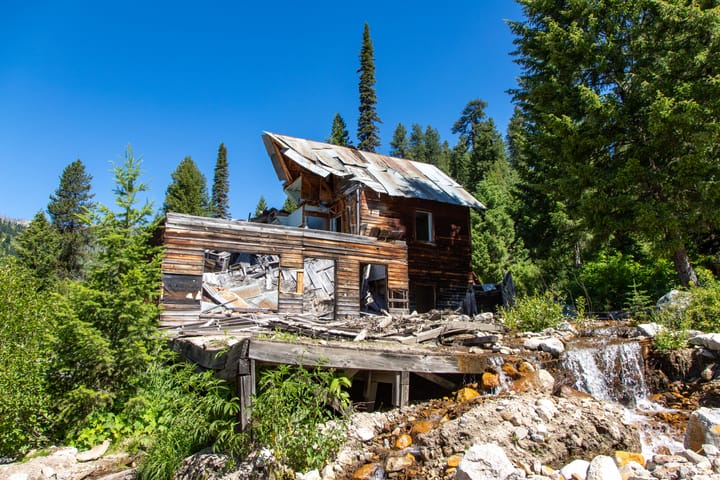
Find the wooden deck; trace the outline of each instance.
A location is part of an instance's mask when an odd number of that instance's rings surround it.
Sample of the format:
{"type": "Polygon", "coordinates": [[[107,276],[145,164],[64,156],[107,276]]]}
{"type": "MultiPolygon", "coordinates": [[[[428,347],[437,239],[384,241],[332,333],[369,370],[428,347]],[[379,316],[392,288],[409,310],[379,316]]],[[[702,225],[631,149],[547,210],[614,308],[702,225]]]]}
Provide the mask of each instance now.
{"type": "Polygon", "coordinates": [[[316,340],[300,337],[291,341],[282,341],[249,335],[241,336],[224,335],[213,335],[177,337],[172,340],[173,349],[189,360],[206,369],[215,370],[220,377],[235,385],[243,407],[241,426],[246,427],[248,420],[248,409],[256,384],[255,373],[260,368],[277,364],[300,365],[310,368],[319,366],[337,369],[350,378],[361,379],[365,384],[364,398],[370,405],[374,402],[378,383],[388,383],[392,385],[392,406],[403,406],[408,403],[410,395],[410,373],[415,374],[446,389],[456,388],[455,384],[442,375],[451,374],[481,374],[496,365],[499,354],[490,350],[478,350],[465,347],[452,347],[413,345],[387,342],[361,342],[326,340],[316,340]]]}

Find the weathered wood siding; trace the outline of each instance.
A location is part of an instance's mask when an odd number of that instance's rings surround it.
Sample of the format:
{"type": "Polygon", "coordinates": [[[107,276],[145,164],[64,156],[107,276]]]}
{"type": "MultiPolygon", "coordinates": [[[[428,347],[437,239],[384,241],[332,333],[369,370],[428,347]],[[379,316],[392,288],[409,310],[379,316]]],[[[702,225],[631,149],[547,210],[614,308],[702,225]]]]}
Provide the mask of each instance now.
{"type": "MultiPolygon", "coordinates": [[[[281,269],[303,270],[305,257],[335,259],[335,278],[336,315],[357,314],[360,307],[360,263],[375,263],[387,265],[388,277],[388,289],[408,290],[407,245],[401,241],[386,242],[367,237],[315,230],[217,219],[169,213],[166,219],[164,234],[165,255],[162,268],[163,288],[161,326],[174,326],[197,321],[200,313],[199,298],[206,250],[216,250],[279,255],[281,269]]],[[[279,312],[296,313],[302,312],[303,304],[302,293],[279,291],[278,308],[279,312]]]]}
{"type": "Polygon", "coordinates": [[[361,230],[367,234],[374,233],[382,236],[384,232],[404,232],[408,250],[408,274],[410,286],[410,304],[412,309],[414,302],[415,285],[427,285],[436,287],[463,286],[471,282],[471,241],[469,208],[462,206],[441,203],[412,198],[391,197],[366,190],[362,193],[361,206],[361,230]],[[432,216],[433,241],[415,241],[415,211],[429,212],[432,216]]]}

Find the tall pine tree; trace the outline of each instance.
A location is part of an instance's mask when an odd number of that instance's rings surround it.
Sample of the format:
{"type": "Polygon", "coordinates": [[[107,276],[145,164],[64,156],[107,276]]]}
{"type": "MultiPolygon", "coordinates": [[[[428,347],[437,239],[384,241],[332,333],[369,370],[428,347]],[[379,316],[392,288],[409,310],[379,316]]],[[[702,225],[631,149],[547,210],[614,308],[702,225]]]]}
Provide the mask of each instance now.
{"type": "Polygon", "coordinates": [[[535,184],[542,184],[553,201],[563,203],[571,216],[581,222],[599,239],[636,234],[653,243],[658,253],[673,259],[681,283],[688,286],[697,280],[688,253],[698,235],[720,228],[720,190],[716,184],[720,171],[717,155],[720,130],[720,63],[714,60],[720,47],[720,14],[715,1],[589,0],[566,2],[561,9],[552,2],[520,0],[526,20],[509,24],[516,37],[517,61],[523,69],[514,96],[527,118],[535,184]]]}
{"type": "Polygon", "coordinates": [[[94,196],[91,192],[91,184],[92,176],[88,174],[82,161],[78,159],[71,163],[64,169],[60,178],[60,183],[54,194],[50,196],[50,200],[47,209],[51,222],[61,234],[61,248],[59,256],[59,268],[62,276],[75,278],[80,277],[84,258],[89,241],[88,230],[89,225],[82,219],[93,206],[92,200],[94,196]]]}
{"type": "Polygon", "coordinates": [[[407,130],[402,123],[398,123],[394,132],[393,137],[390,143],[390,150],[389,154],[394,157],[403,158],[408,158],[407,155],[409,144],[407,134],[407,130]]]}
{"type": "Polygon", "coordinates": [[[229,207],[229,174],[227,156],[227,150],[223,142],[219,145],[216,163],[214,171],[214,176],[211,199],[211,210],[212,216],[216,218],[229,219],[231,218],[229,207]]]}
{"type": "Polygon", "coordinates": [[[459,135],[458,148],[456,159],[465,163],[464,167],[465,177],[463,184],[470,191],[474,191],[479,183],[495,161],[505,155],[502,137],[497,130],[492,119],[487,117],[485,113],[488,104],[479,98],[469,102],[462,111],[461,116],[452,128],[452,132],[459,135]]]}
{"type": "Polygon", "coordinates": [[[333,120],[330,136],[326,140],[326,142],[336,145],[343,146],[352,146],[352,142],[349,135],[346,124],[340,114],[336,113],[333,120]]]}
{"type": "Polygon", "coordinates": [[[209,210],[206,179],[190,156],[186,156],[171,175],[173,180],[167,189],[163,210],[166,212],[172,212],[200,216],[208,216],[209,210]]]}
{"type": "Polygon", "coordinates": [[[374,51],[370,35],[369,25],[365,23],[364,28],[362,45],[360,55],[360,67],[357,72],[360,73],[359,90],[359,100],[360,100],[357,136],[358,140],[358,149],[365,151],[374,152],[376,148],[380,146],[379,128],[377,124],[382,122],[376,110],[377,98],[375,88],[376,81],[375,76],[374,51]]]}

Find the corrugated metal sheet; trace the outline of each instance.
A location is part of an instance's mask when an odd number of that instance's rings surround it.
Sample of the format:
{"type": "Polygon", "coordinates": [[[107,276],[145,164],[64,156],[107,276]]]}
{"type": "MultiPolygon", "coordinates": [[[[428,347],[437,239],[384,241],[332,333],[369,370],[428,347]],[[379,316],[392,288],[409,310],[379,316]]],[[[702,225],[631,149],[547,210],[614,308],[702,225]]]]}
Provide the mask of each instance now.
{"type": "MultiPolygon", "coordinates": [[[[346,178],[362,184],[376,192],[395,197],[416,198],[480,209],[486,208],[459,184],[436,167],[431,165],[369,152],[362,152],[356,149],[266,132],[263,140],[274,163],[271,142],[275,142],[280,150],[287,158],[308,170],[324,178],[330,175],[346,178]]],[[[293,179],[283,178],[282,169],[276,168],[280,180],[288,182],[293,179]]]]}

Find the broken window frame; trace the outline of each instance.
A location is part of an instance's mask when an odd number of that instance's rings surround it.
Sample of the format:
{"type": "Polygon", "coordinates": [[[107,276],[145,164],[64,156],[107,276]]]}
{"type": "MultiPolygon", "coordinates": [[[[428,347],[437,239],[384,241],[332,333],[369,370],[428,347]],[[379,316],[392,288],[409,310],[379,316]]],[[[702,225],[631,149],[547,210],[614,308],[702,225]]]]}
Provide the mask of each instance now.
{"type": "Polygon", "coordinates": [[[433,219],[432,212],[424,210],[415,210],[415,240],[420,242],[433,243],[434,239],[433,219]],[[420,221],[421,217],[426,220],[421,223],[420,221]]]}

